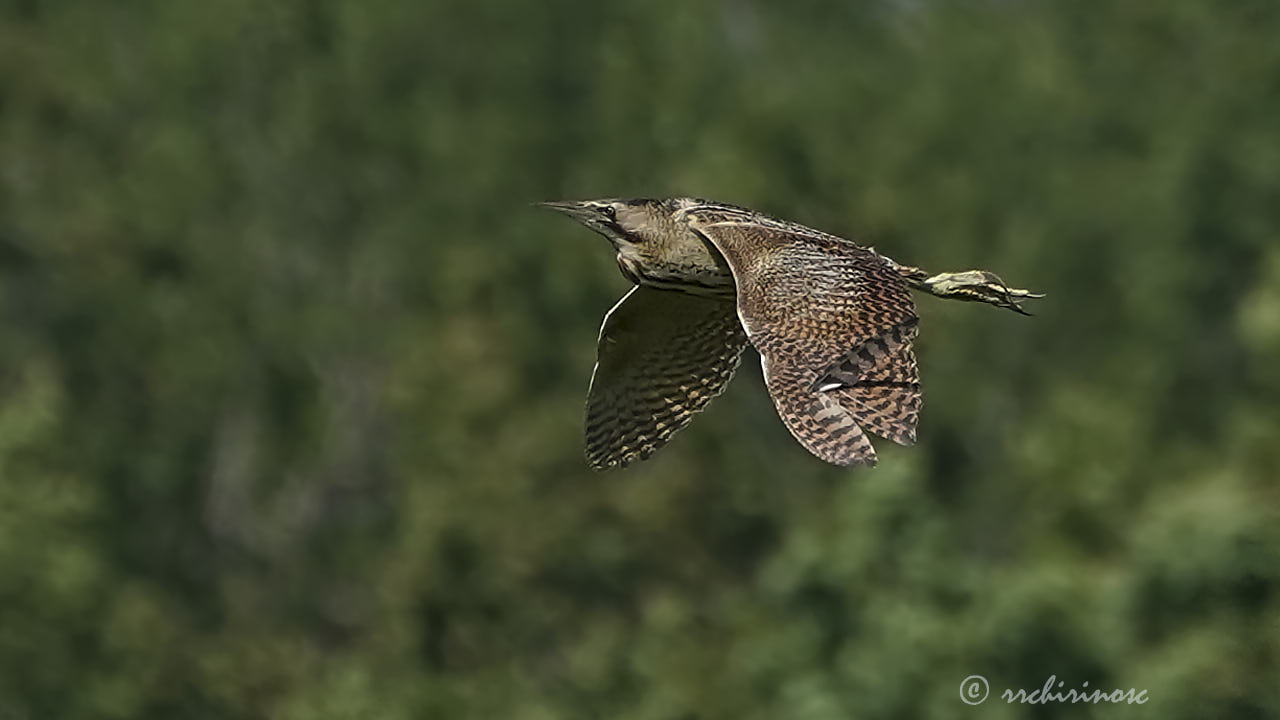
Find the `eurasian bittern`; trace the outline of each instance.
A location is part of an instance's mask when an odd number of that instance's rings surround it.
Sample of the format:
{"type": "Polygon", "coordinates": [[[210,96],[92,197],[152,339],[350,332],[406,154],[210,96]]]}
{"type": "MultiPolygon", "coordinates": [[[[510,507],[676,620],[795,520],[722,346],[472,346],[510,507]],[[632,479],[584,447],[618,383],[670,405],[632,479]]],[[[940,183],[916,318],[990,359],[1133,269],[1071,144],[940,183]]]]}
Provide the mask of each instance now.
{"type": "Polygon", "coordinates": [[[899,263],[851,241],[739,207],[691,198],[544,202],[611,240],[622,274],[636,285],[605,315],[586,408],[586,459],[594,469],[616,468],[651,456],[728,385],[748,341],[760,352],[766,384],[780,416],[792,435],[815,456],[837,465],[876,464],[876,454],[863,429],[903,445],[914,443],[922,395],[912,345],[918,329],[910,287],[941,297],[984,302],[1025,314],[1018,301],[1043,296],[1007,287],[994,273],[974,271],[933,275],[899,263]]]}

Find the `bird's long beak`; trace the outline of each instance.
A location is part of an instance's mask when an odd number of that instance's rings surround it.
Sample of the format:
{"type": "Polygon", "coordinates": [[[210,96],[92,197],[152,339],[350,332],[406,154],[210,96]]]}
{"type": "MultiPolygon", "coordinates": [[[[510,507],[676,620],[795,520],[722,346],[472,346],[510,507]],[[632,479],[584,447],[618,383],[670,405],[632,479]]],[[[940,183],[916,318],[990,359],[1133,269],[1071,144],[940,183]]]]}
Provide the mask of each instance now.
{"type": "Polygon", "coordinates": [[[562,213],[582,222],[593,216],[593,211],[586,203],[578,201],[547,201],[535,203],[536,206],[547,208],[562,213]]]}

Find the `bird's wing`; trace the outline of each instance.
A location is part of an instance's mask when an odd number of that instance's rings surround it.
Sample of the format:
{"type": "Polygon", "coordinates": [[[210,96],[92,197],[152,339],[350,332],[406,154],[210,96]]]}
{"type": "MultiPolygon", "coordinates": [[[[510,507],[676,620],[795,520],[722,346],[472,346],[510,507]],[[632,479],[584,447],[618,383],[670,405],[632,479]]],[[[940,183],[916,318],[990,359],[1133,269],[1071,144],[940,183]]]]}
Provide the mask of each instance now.
{"type": "Polygon", "coordinates": [[[895,327],[849,354],[825,373],[821,384],[827,387],[835,386],[830,391],[841,405],[853,413],[858,423],[865,429],[901,445],[912,445],[916,439],[916,428],[922,401],[917,365],[911,343],[917,332],[917,324],[913,322],[895,327]]]}
{"type": "Polygon", "coordinates": [[[725,256],[736,280],[738,313],[753,345],[761,352],[766,382],[782,420],[798,441],[819,458],[838,465],[874,464],[877,456],[861,426],[901,443],[913,442],[920,404],[920,387],[911,343],[915,336],[917,319],[909,291],[899,274],[874,252],[840,239],[786,223],[694,208],[684,215],[691,228],[703,235],[725,256]]]}
{"type": "Polygon", "coordinates": [[[736,370],[747,341],[731,301],[636,286],[607,313],[599,335],[596,364],[589,389],[586,412],[586,457],[595,470],[622,466],[648,457],[662,446],[725,388],[736,370]]]}

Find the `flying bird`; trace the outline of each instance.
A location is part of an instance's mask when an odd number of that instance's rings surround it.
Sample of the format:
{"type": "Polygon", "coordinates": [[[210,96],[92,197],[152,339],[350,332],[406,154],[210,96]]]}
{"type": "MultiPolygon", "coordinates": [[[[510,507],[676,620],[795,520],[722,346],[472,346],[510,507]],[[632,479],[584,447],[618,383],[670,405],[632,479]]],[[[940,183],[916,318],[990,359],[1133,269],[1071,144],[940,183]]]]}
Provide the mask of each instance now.
{"type": "Polygon", "coordinates": [[[910,290],[921,290],[940,297],[984,302],[1025,314],[1019,303],[1042,295],[1007,287],[995,274],[979,270],[932,275],[916,267],[906,266],[852,241],[740,207],[700,199],[681,197],[548,202],[540,204],[568,215],[611,241],[621,273],[635,285],[606,315],[597,342],[597,360],[588,392],[585,427],[587,463],[595,469],[621,467],[650,456],[728,386],[749,343],[760,353],[766,387],[785,426],[802,446],[820,459],[840,466],[875,465],[877,457],[867,432],[903,445],[914,443],[922,396],[912,344],[919,324],[910,290]]]}

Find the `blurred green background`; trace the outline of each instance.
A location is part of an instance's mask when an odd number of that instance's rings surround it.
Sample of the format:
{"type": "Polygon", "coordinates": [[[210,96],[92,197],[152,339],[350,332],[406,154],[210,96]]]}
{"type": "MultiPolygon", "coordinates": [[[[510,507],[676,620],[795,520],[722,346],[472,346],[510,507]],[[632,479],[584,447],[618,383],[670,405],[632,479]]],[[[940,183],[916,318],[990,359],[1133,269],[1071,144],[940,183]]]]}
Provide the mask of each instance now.
{"type": "Polygon", "coordinates": [[[1280,6],[1274,2],[1010,0],[515,2],[340,0],[91,2],[0,1],[0,718],[618,718],[624,720],[1042,717],[1280,718],[1280,6]],[[619,473],[590,474],[581,456],[581,412],[600,316],[627,289],[602,238],[528,204],[535,200],[680,193],[735,202],[860,240],[901,261],[937,271],[982,267],[1047,295],[1030,319],[988,307],[919,297],[925,404],[918,447],[880,445],[880,467],[853,471],[822,465],[789,438],[764,391],[753,352],[730,390],[653,460],[619,473]],[[1009,706],[997,698],[1003,688],[1038,689],[1051,674],[1073,686],[1148,689],[1146,706],[1009,706]],[[972,673],[988,677],[993,696],[976,709],[959,701],[959,681],[972,673]]]}

